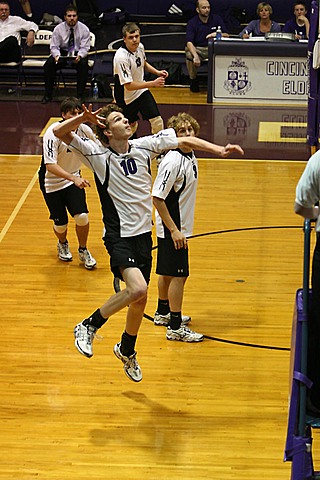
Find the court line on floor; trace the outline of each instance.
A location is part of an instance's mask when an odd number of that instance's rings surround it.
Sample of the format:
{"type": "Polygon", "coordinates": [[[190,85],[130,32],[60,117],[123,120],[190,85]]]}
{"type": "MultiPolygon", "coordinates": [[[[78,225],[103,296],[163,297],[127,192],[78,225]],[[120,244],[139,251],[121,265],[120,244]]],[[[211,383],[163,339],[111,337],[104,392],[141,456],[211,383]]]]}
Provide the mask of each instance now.
{"type": "MultiPolygon", "coordinates": [[[[303,226],[294,226],[287,225],[283,226],[271,226],[249,227],[231,229],[221,230],[193,235],[189,239],[201,237],[210,235],[214,235],[228,233],[232,233],[244,231],[269,230],[270,229],[303,229],[303,226]]],[[[292,349],[288,347],[279,347],[270,345],[266,345],[244,342],[236,341],[228,339],[225,339],[208,335],[204,335],[204,338],[218,342],[241,346],[253,348],[272,350],[283,351],[289,351],[292,349]]],[[[120,281],[114,283],[115,291],[120,290],[120,281]]],[[[153,317],[145,313],[144,313],[143,317],[153,322],[153,317]]],[[[153,247],[153,250],[157,249],[157,245],[153,247]]]]}
{"type": "MultiPolygon", "coordinates": [[[[227,339],[225,339],[213,336],[208,335],[204,335],[202,336],[206,339],[211,340],[218,342],[223,343],[240,346],[255,348],[260,349],[272,350],[283,351],[291,351],[291,348],[287,347],[280,347],[269,345],[257,344],[253,343],[243,342],[227,339]]],[[[144,313],[143,317],[152,322],[154,321],[153,317],[145,313],[144,313]]]]}
{"type": "Polygon", "coordinates": [[[7,221],[0,233],[0,244],[17,216],[34,185],[37,180],[38,174],[38,170],[37,170],[28,185],[26,189],[20,198],[18,202],[7,221]]]}

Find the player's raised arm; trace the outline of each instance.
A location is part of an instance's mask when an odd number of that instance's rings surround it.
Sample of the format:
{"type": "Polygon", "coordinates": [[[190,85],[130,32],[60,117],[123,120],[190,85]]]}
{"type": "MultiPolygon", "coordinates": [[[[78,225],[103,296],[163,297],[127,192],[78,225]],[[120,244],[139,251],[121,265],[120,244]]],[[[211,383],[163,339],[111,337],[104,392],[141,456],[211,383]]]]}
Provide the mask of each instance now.
{"type": "Polygon", "coordinates": [[[234,152],[240,153],[242,156],[244,153],[243,149],[239,145],[229,144],[225,146],[220,146],[199,138],[189,136],[191,137],[178,137],[178,146],[184,148],[188,147],[196,150],[200,150],[205,151],[224,158],[228,156],[234,152]]]}
{"type": "Polygon", "coordinates": [[[105,127],[104,118],[99,116],[101,109],[99,109],[93,112],[92,109],[92,104],[89,104],[88,108],[83,104],[83,112],[75,117],[68,119],[60,123],[53,129],[53,133],[64,142],[68,144],[72,141],[73,136],[72,132],[76,130],[81,124],[88,122],[97,125],[101,127],[105,127]]]}

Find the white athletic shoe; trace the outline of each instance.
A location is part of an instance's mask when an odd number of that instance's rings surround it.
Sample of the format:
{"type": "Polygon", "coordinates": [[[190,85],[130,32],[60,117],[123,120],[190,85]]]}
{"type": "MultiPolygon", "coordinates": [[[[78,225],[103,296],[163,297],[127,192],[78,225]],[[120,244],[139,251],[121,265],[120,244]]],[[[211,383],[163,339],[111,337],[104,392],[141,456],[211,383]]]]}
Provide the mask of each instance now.
{"type": "Polygon", "coordinates": [[[75,345],[79,352],[83,355],[89,358],[93,356],[92,345],[93,340],[97,329],[90,325],[83,325],[83,322],[78,323],[74,329],[75,345]]]}
{"type": "Polygon", "coordinates": [[[121,341],[115,345],[113,350],[116,357],[122,361],[124,365],[124,371],[128,378],[135,382],[140,382],[142,379],[142,372],[136,358],[137,353],[135,351],[131,356],[127,357],[122,354],[120,350],[121,345],[121,341]]]}
{"type": "Polygon", "coordinates": [[[203,334],[198,333],[191,330],[187,327],[186,326],[182,326],[177,330],[172,330],[169,325],[167,328],[166,337],[169,340],[174,340],[186,342],[202,342],[204,337],[203,334]]]}
{"type": "Polygon", "coordinates": [[[58,240],[57,248],[58,256],[60,260],[65,261],[65,262],[72,261],[72,255],[70,251],[68,242],[62,243],[59,241],[58,240]]]}
{"type": "MultiPolygon", "coordinates": [[[[170,313],[166,314],[167,315],[162,315],[157,312],[155,312],[154,319],[154,323],[155,325],[164,326],[168,326],[168,325],[170,321],[170,313]]],[[[184,326],[188,325],[191,320],[191,317],[189,316],[182,315],[182,320],[181,325],[184,326]]]]}
{"type": "Polygon", "coordinates": [[[92,256],[89,250],[87,249],[79,251],[78,252],[80,261],[84,264],[85,268],[90,270],[93,269],[96,265],[96,261],[92,256]]]}

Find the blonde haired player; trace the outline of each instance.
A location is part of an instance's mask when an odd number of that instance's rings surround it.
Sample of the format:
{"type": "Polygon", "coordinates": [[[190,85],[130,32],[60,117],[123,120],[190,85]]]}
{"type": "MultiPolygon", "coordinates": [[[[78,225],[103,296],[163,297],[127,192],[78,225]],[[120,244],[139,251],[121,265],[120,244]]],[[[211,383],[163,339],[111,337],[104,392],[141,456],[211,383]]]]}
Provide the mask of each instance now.
{"type": "MultiPolygon", "coordinates": [[[[194,220],[194,213],[198,175],[198,163],[193,150],[190,146],[183,146],[170,151],[163,157],[159,165],[157,176],[152,189],[153,202],[156,208],[156,227],[158,246],[156,272],[159,276],[158,281],[158,306],[154,318],[155,325],[167,325],[166,336],[167,340],[176,340],[186,342],[199,342],[203,340],[203,335],[193,331],[187,326],[191,318],[181,314],[185,282],[189,275],[188,246],[187,238],[192,235],[194,220]]],[[[175,130],[177,137],[196,137],[200,129],[199,123],[190,115],[186,113],[179,113],[168,120],[167,127],[175,130]]],[[[217,147],[219,156],[226,157],[233,152],[243,153],[242,147],[229,144],[224,147],[217,147]]]]}

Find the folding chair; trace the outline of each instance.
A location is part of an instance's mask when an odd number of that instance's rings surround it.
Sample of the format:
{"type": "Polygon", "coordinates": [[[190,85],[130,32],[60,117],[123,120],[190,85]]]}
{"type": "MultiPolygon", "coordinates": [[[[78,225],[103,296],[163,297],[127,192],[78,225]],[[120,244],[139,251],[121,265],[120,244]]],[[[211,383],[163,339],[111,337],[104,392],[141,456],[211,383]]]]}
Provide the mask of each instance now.
{"type": "Polygon", "coordinates": [[[50,44],[52,35],[52,31],[43,29],[38,31],[35,35],[35,40],[33,48],[25,46],[22,63],[22,73],[24,81],[26,88],[28,87],[28,78],[35,78],[40,76],[41,80],[41,84],[43,87],[43,68],[46,61],[50,54],[50,44]]]}
{"type": "Polygon", "coordinates": [[[21,46],[21,60],[18,62],[0,62],[0,83],[7,86],[7,87],[12,89],[12,93],[15,90],[19,96],[21,93],[21,75],[22,67],[23,49],[21,46]]]}

